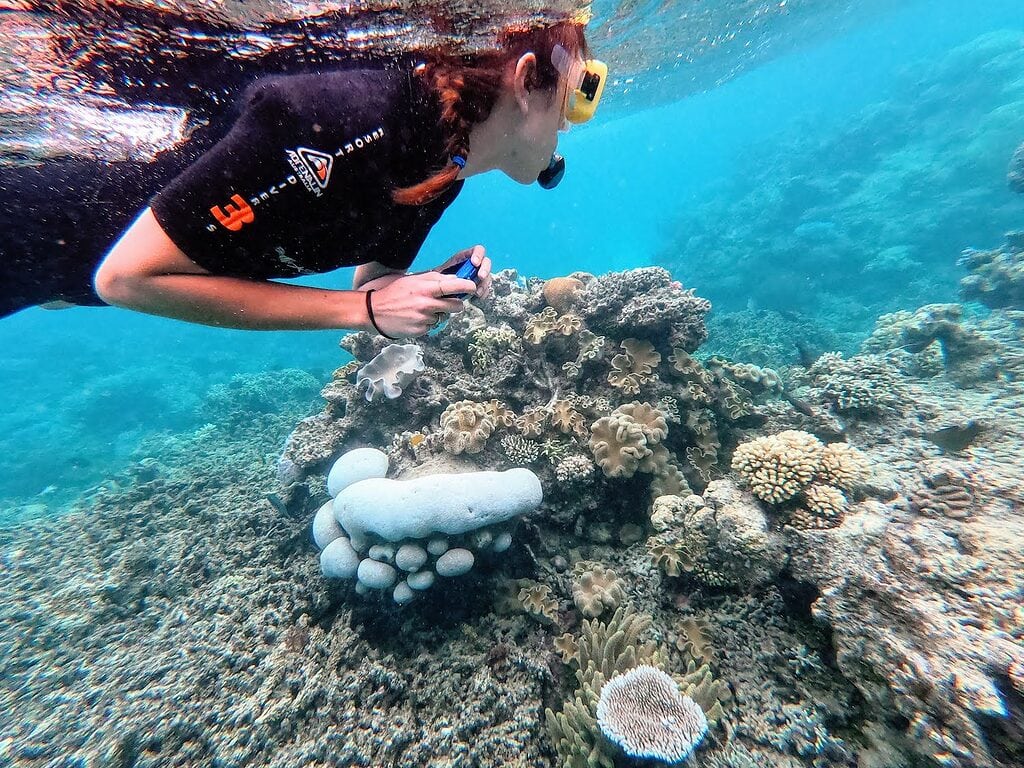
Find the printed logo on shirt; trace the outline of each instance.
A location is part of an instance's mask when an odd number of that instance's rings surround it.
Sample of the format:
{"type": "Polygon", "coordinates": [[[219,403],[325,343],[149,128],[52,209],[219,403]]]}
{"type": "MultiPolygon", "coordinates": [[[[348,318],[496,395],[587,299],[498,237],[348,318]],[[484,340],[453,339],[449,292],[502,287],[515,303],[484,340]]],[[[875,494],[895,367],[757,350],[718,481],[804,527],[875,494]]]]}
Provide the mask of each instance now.
{"type": "Polygon", "coordinates": [[[329,182],[334,160],[333,155],[303,147],[299,147],[294,150],[287,150],[288,162],[307,190],[319,198],[329,182]]]}
{"type": "Polygon", "coordinates": [[[216,221],[230,231],[239,231],[246,224],[254,222],[254,213],[249,204],[239,194],[235,194],[230,197],[232,202],[225,204],[223,209],[218,205],[213,206],[210,210],[216,221]]]}
{"type": "MultiPolygon", "coordinates": [[[[353,138],[329,153],[298,146],[295,150],[286,150],[286,157],[293,173],[250,196],[247,202],[236,195],[232,196],[233,204],[226,205],[223,211],[218,205],[210,209],[217,222],[231,231],[239,231],[244,224],[252,222],[254,217],[252,209],[271,202],[287,189],[300,184],[317,197],[321,197],[330,180],[335,159],[342,158],[359,151],[384,138],[386,132],[382,126],[353,138]]],[[[219,229],[212,223],[205,228],[212,234],[219,229]]]]}

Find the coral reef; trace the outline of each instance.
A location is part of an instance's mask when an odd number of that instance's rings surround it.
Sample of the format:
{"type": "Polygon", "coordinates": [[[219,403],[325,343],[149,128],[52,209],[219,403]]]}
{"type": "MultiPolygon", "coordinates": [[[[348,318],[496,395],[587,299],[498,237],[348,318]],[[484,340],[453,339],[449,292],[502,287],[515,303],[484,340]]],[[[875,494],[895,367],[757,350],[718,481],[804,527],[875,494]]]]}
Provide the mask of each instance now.
{"type": "Polygon", "coordinates": [[[480,468],[531,467],[550,494],[541,512],[568,528],[585,512],[600,509],[611,519],[636,491],[653,495],[687,492],[710,481],[735,430],[754,417],[763,402],[780,395],[779,377],[774,371],[717,359],[702,362],[689,354],[707,337],[704,319],[710,304],[682,287],[662,268],[646,268],[599,276],[577,273],[566,282],[523,280],[508,270],[495,276],[493,297],[471,316],[454,315],[444,332],[420,342],[425,367],[403,391],[401,409],[366,403],[349,380],[353,372],[388,346],[366,333],[351,334],[342,341],[357,361],[339,370],[324,391],[325,410],[297,425],[280,460],[295,493],[295,478],[316,488],[316,475],[342,450],[365,445],[387,450],[398,473],[446,455],[461,455],[480,468]],[[422,435],[416,447],[394,437],[403,434],[422,435]]]}
{"type": "MultiPolygon", "coordinates": [[[[1017,30],[987,34],[952,51],[940,60],[926,60],[894,77],[887,101],[868,105],[826,130],[795,129],[790,135],[774,135],[761,147],[748,148],[740,172],[697,205],[681,207],[672,240],[658,260],[712,301],[717,312],[774,311],[841,334],[851,329],[865,332],[879,314],[931,302],[953,300],[959,273],[954,259],[965,243],[982,242],[1012,227],[1020,208],[1006,187],[1006,162],[1020,142],[1024,108],[1024,88],[1019,77],[1024,61],[1017,30]]],[[[755,362],[777,364],[777,360],[735,355],[755,362]]],[[[838,349],[833,340],[823,348],[838,349]]]]}

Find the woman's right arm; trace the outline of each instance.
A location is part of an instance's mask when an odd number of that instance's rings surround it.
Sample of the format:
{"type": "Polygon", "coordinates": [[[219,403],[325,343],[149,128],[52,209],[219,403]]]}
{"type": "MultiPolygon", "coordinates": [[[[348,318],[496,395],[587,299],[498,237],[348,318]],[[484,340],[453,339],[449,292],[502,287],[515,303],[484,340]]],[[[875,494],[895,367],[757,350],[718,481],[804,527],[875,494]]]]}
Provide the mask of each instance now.
{"type": "MultiPolygon", "coordinates": [[[[210,274],[186,256],[166,234],[148,207],[131,225],[101,263],[93,280],[97,295],[110,304],[142,312],[219,327],[266,330],[362,329],[371,330],[364,291],[339,291],[210,274]]],[[[373,294],[374,316],[381,331],[395,337],[421,335],[435,324],[437,314],[461,311],[461,301],[440,296],[475,290],[473,282],[431,273],[401,277],[373,294]]]]}

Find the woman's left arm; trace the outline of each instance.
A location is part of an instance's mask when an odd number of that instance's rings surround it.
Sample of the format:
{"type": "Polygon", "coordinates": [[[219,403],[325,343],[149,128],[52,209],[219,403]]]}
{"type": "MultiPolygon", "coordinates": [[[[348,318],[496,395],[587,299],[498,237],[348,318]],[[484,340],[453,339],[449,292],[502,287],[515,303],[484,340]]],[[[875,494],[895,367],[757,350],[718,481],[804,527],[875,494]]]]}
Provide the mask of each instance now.
{"type": "Polygon", "coordinates": [[[379,289],[384,287],[407,274],[406,270],[397,270],[377,262],[370,262],[356,267],[352,285],[353,290],[362,290],[379,289]]]}

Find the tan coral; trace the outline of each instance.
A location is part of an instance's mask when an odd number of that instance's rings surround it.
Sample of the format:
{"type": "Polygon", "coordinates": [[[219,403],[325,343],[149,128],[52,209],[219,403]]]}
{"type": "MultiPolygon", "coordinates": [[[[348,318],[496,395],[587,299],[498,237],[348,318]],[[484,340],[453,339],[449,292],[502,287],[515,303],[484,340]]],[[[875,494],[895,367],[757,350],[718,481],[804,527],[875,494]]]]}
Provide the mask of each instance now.
{"type": "Polygon", "coordinates": [[[652,563],[670,577],[678,577],[685,571],[691,570],[679,550],[669,544],[659,541],[652,537],[648,542],[648,553],[652,563]]]}
{"type": "Polygon", "coordinates": [[[462,400],[447,407],[440,417],[440,424],[442,432],[442,443],[446,451],[453,454],[470,453],[479,453],[494,430],[494,421],[489,417],[483,404],[468,400],[462,400]]]}
{"type": "Polygon", "coordinates": [[[555,327],[555,322],[558,318],[558,314],[552,307],[546,307],[539,315],[531,316],[526,325],[523,336],[526,341],[532,344],[540,344],[555,327]]]}
{"type": "Polygon", "coordinates": [[[492,420],[496,426],[510,427],[515,423],[517,416],[511,409],[507,408],[506,404],[496,399],[491,399],[483,404],[487,414],[492,420]]]}
{"type": "Polygon", "coordinates": [[[568,336],[581,330],[582,326],[582,319],[577,315],[573,313],[567,313],[558,317],[553,324],[553,330],[564,336],[568,336]]]}
{"type": "Polygon", "coordinates": [[[539,437],[543,433],[548,415],[546,410],[538,407],[533,407],[525,410],[515,423],[516,428],[526,437],[539,437]]]}
{"type": "Polygon", "coordinates": [[[575,409],[572,402],[568,400],[555,400],[550,406],[550,417],[552,425],[564,434],[575,434],[581,437],[587,435],[587,428],[583,415],[575,409]]]}
{"type": "Polygon", "coordinates": [[[749,486],[754,495],[766,502],[773,504],[792,498],[811,482],[819,468],[823,446],[817,438],[803,431],[788,430],[775,435],[760,437],[738,446],[732,460],[732,467],[749,486]]]}
{"type": "Polygon", "coordinates": [[[608,609],[615,610],[625,599],[625,583],[617,576],[613,570],[597,562],[589,561],[580,561],[574,567],[575,578],[571,590],[574,603],[582,616],[586,618],[595,618],[608,609]]]}
{"type": "Polygon", "coordinates": [[[522,588],[518,595],[518,599],[527,613],[542,623],[554,623],[557,617],[558,609],[558,602],[551,594],[551,588],[545,584],[532,583],[534,584],[522,588]]]}
{"type": "Polygon", "coordinates": [[[847,443],[833,443],[825,446],[822,452],[817,478],[819,481],[847,491],[855,490],[869,479],[871,474],[871,464],[865,455],[860,451],[847,443]]]}
{"type": "Polygon", "coordinates": [[[790,516],[789,523],[795,527],[806,529],[819,529],[836,527],[840,522],[847,505],[846,497],[840,489],[828,485],[813,483],[803,491],[806,509],[797,510],[790,516]]]}
{"type": "Polygon", "coordinates": [[[579,645],[575,637],[570,633],[565,633],[553,639],[553,645],[565,664],[569,664],[573,662],[578,662],[579,645]]]}
{"type": "Polygon", "coordinates": [[[646,402],[633,401],[633,402],[621,405],[613,412],[627,415],[640,425],[649,444],[662,442],[668,434],[667,422],[663,413],[655,407],[646,402]]]}
{"type": "Polygon", "coordinates": [[[632,477],[639,468],[642,461],[653,453],[647,446],[647,440],[641,425],[625,414],[619,413],[600,418],[591,425],[591,436],[589,444],[596,462],[606,476],[611,478],[632,477]]]}
{"type": "Polygon", "coordinates": [[[627,394],[636,394],[640,392],[640,387],[650,379],[653,372],[660,362],[661,356],[650,342],[632,338],[628,338],[622,341],[619,346],[625,351],[614,356],[611,361],[613,370],[608,374],[608,381],[614,386],[622,390],[627,394]]]}

